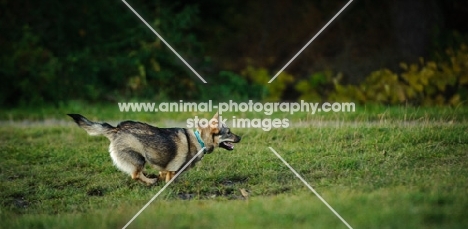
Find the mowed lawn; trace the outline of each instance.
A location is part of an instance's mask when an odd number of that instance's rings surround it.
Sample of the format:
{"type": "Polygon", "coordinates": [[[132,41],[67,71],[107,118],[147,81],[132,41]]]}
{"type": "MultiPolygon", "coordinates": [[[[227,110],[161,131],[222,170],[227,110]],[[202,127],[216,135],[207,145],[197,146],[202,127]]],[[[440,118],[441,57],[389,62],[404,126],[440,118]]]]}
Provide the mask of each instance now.
{"type": "MultiPolygon", "coordinates": [[[[468,228],[468,130],[467,109],[404,109],[393,109],[358,110],[356,114],[342,114],[314,116],[289,116],[291,127],[267,131],[256,129],[234,128],[233,132],[244,137],[233,151],[218,149],[208,155],[191,170],[183,174],[165,190],[127,228],[347,228],[267,147],[273,147],[353,228],[468,228]],[[241,188],[249,192],[247,197],[240,192],[241,188]]],[[[108,140],[104,137],[90,137],[65,116],[61,118],[52,113],[53,121],[47,121],[47,115],[29,116],[15,110],[10,118],[1,116],[14,121],[2,121],[0,128],[0,228],[122,228],[165,184],[149,187],[135,181],[114,167],[108,153],[108,140]]],[[[161,121],[153,114],[143,120],[158,126],[169,127],[166,121],[161,121]]],[[[104,113],[100,121],[116,120],[115,116],[104,113]]],[[[92,111],[91,119],[99,118],[99,111],[92,111]]],[[[180,121],[185,117],[181,114],[176,117],[180,121]]],[[[148,173],[157,174],[154,170],[148,169],[148,173]]]]}

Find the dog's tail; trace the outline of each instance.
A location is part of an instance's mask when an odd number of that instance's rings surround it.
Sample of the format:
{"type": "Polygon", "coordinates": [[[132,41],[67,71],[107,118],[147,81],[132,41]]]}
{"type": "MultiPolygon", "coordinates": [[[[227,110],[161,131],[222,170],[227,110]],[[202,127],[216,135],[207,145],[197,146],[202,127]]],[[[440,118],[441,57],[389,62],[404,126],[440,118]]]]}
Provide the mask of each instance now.
{"type": "Polygon", "coordinates": [[[93,122],[87,119],[83,116],[79,114],[66,114],[71,117],[72,117],[77,124],[82,128],[88,132],[88,134],[93,136],[98,135],[103,135],[109,138],[113,133],[115,133],[116,128],[107,123],[93,122]]]}

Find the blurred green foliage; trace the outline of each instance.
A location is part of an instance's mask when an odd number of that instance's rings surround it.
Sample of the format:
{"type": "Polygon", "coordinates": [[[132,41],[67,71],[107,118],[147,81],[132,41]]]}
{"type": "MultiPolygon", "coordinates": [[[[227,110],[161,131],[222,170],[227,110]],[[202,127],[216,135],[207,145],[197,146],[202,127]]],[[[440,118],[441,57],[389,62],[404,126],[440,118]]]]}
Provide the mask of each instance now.
{"type": "Polygon", "coordinates": [[[252,66],[248,66],[247,68],[242,71],[242,75],[248,79],[254,85],[258,85],[261,91],[260,98],[267,101],[279,101],[282,97],[283,93],[286,89],[287,85],[293,82],[294,78],[293,76],[284,71],[279,74],[272,83],[267,83],[272,79],[274,75],[270,73],[267,69],[263,68],[256,68],[252,66]]]}
{"type": "Polygon", "coordinates": [[[338,80],[340,80],[342,76],[341,74],[335,77],[333,76],[333,72],[330,70],[321,72],[317,72],[312,75],[307,79],[299,81],[294,88],[301,94],[299,98],[303,100],[310,101],[319,101],[326,100],[328,95],[330,94],[338,80]]]}
{"type": "MultiPolygon", "coordinates": [[[[4,21],[11,20],[11,24],[4,23],[0,24],[2,31],[10,29],[8,34],[0,40],[0,47],[3,51],[0,60],[2,64],[0,71],[4,83],[0,85],[0,106],[58,104],[73,99],[95,102],[112,101],[142,98],[155,100],[188,98],[194,100],[207,98],[214,85],[207,86],[202,84],[166,46],[163,42],[155,37],[124,4],[110,4],[105,1],[95,1],[85,0],[78,3],[64,3],[60,1],[48,1],[48,5],[28,0],[24,9],[26,17],[19,20],[17,15],[3,15],[4,21]]],[[[142,1],[134,4],[140,14],[187,60],[207,69],[215,69],[208,59],[200,61],[199,57],[204,51],[193,30],[199,21],[199,10],[195,4],[182,4],[176,1],[172,3],[160,1],[142,1]]],[[[239,97],[247,97],[240,93],[240,88],[248,86],[244,79],[236,77],[235,73],[218,71],[213,73],[215,79],[210,79],[211,83],[218,81],[220,85],[227,81],[232,87],[221,89],[217,88],[215,93],[225,93],[234,89],[239,97]]],[[[19,12],[22,6],[12,1],[1,2],[11,7],[13,12],[19,12]]]]}
{"type": "MultiPolygon", "coordinates": [[[[392,64],[400,52],[398,40],[419,32],[417,27],[397,27],[406,24],[392,18],[406,19],[404,9],[414,13],[411,6],[388,1],[381,3],[387,6],[371,12],[367,10],[380,3],[369,1],[355,2],[348,10],[346,18],[339,17],[334,23],[337,27],[331,28],[314,42],[313,49],[305,50],[298,59],[277,77],[272,83],[268,83],[275,73],[311,36],[309,28],[319,28],[343,5],[341,1],[299,1],[294,4],[286,1],[241,3],[209,0],[196,1],[128,0],[130,4],[209,83],[204,84],[168,48],[122,3],[99,0],[63,1],[1,0],[0,5],[0,76],[3,81],[0,85],[0,107],[53,105],[59,106],[72,100],[100,103],[134,100],[245,100],[273,101],[302,99],[311,100],[348,100],[389,104],[407,103],[416,104],[456,104],[467,99],[466,80],[466,48],[452,49],[443,57],[428,62],[422,60],[416,64],[401,63],[402,71],[398,73],[392,66],[365,75],[375,69],[392,64]],[[394,28],[381,26],[396,23],[394,28]],[[402,7],[403,11],[387,9],[402,7]]],[[[423,14],[415,16],[415,22],[433,23],[436,30],[434,50],[449,47],[467,40],[464,23],[449,20],[447,24],[462,32],[452,35],[436,21],[428,20],[423,14]]],[[[461,15],[453,5],[454,0],[434,2],[434,7],[427,7],[428,14],[437,13],[436,6],[444,6],[442,12],[454,13],[437,15],[461,15]]],[[[420,50],[429,50],[425,39],[417,39],[404,46],[421,43],[420,50]]],[[[398,59],[410,63],[406,58],[398,59]]]]}

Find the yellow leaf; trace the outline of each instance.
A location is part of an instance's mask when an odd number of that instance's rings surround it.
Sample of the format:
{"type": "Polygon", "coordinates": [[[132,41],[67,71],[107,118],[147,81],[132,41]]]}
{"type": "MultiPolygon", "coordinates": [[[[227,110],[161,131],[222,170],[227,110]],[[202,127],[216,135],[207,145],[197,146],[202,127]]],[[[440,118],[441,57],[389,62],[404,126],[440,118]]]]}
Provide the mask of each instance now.
{"type": "Polygon", "coordinates": [[[402,69],[407,70],[408,69],[408,65],[406,63],[402,62],[399,64],[402,69]]]}
{"type": "Polygon", "coordinates": [[[432,69],[437,69],[437,64],[435,62],[431,61],[427,63],[427,67],[431,68],[432,69]]]}

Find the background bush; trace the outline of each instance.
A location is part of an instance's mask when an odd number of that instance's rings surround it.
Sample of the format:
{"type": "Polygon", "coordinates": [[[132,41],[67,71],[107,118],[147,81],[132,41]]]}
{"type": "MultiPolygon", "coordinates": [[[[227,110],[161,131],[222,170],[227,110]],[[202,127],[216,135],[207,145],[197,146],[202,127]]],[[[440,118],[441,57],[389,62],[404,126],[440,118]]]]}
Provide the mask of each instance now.
{"type": "Polygon", "coordinates": [[[286,1],[240,3],[208,0],[190,1],[133,0],[128,2],[209,82],[204,85],[123,3],[100,0],[66,1],[2,0],[0,4],[0,75],[3,82],[0,86],[0,107],[8,107],[66,103],[72,99],[95,103],[135,100],[244,100],[248,99],[268,101],[279,100],[347,100],[393,104],[403,103],[431,105],[438,104],[454,105],[466,100],[466,47],[459,45],[468,40],[468,24],[456,19],[467,14],[462,9],[468,7],[468,2],[435,0],[428,4],[423,0],[405,1],[359,1],[354,3],[280,75],[270,84],[266,84],[272,77],[343,5],[342,1],[298,1],[293,4],[286,1]],[[442,55],[440,50],[450,50],[442,55]]]}
{"type": "Polygon", "coordinates": [[[336,84],[336,91],[330,98],[343,98],[347,97],[361,102],[362,103],[369,102],[389,104],[399,104],[404,103],[418,105],[457,105],[468,99],[468,49],[466,45],[462,45],[458,50],[448,49],[446,52],[446,61],[425,61],[422,57],[419,62],[410,64],[402,63],[400,65],[403,71],[399,74],[393,72],[387,69],[384,69],[373,72],[359,85],[355,87],[344,87],[336,84]]]}

